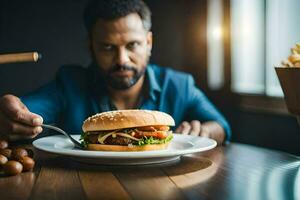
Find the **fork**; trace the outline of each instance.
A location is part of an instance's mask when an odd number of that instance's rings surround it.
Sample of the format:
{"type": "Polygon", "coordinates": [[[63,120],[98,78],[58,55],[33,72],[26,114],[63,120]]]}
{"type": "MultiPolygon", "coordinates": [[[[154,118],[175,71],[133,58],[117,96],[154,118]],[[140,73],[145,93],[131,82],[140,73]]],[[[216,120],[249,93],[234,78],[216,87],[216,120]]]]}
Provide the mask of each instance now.
{"type": "Polygon", "coordinates": [[[76,140],[69,134],[63,130],[55,126],[46,124],[42,124],[41,126],[45,128],[47,128],[53,130],[62,134],[69,138],[71,141],[75,146],[76,147],[80,149],[82,149],[82,147],[80,143],[76,140]]]}

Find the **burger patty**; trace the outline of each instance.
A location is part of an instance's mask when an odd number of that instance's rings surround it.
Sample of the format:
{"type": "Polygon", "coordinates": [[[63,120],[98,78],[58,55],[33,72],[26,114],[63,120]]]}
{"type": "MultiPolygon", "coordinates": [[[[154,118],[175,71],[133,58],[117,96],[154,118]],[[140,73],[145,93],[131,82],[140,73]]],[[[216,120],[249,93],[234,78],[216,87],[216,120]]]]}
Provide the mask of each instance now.
{"type": "MultiPolygon", "coordinates": [[[[114,138],[110,136],[104,141],[104,144],[115,145],[125,145],[132,144],[133,140],[132,140],[129,138],[119,136],[114,138]]],[[[93,134],[88,136],[88,142],[93,144],[97,144],[99,143],[98,140],[98,135],[93,134]]]]}
{"type": "Polygon", "coordinates": [[[125,145],[132,144],[133,140],[129,139],[131,138],[123,137],[116,137],[114,138],[110,136],[110,137],[107,138],[104,142],[105,144],[116,145],[125,145]]]}

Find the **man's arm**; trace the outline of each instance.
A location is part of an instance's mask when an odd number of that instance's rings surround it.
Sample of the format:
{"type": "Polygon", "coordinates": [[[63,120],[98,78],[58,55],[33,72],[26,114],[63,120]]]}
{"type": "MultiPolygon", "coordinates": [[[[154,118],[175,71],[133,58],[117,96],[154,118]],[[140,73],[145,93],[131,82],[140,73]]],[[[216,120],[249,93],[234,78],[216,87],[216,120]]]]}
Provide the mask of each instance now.
{"type": "Polygon", "coordinates": [[[186,84],[186,91],[185,98],[186,96],[185,119],[186,121],[182,122],[180,126],[178,127],[176,131],[186,134],[198,135],[202,136],[209,137],[216,140],[219,145],[224,143],[224,140],[229,141],[231,134],[231,130],[228,123],[224,117],[202,92],[195,85],[193,78],[189,76],[186,84]]]}
{"type": "Polygon", "coordinates": [[[32,138],[36,136],[42,132],[41,124],[44,122],[47,123],[54,123],[58,118],[60,112],[62,108],[62,101],[60,97],[61,96],[60,92],[56,86],[56,82],[54,81],[45,86],[30,94],[19,98],[13,95],[5,95],[0,98],[0,136],[3,136],[11,140],[24,139],[32,138]]]}
{"type": "Polygon", "coordinates": [[[216,140],[218,145],[220,145],[224,142],[225,138],[225,132],[222,126],[216,122],[215,121],[211,121],[205,122],[201,124],[201,122],[197,120],[194,120],[189,123],[190,122],[184,121],[175,131],[183,134],[187,134],[212,138],[212,139],[216,140]]]}
{"type": "Polygon", "coordinates": [[[20,97],[21,100],[23,104],[27,106],[28,110],[29,110],[34,113],[38,114],[43,117],[45,123],[51,124],[56,123],[59,119],[64,106],[63,98],[63,94],[61,90],[61,85],[60,85],[58,80],[54,80],[35,91],[26,95],[20,97]]]}
{"type": "Polygon", "coordinates": [[[18,97],[11,95],[5,95],[0,98],[0,133],[10,140],[21,138],[32,138],[42,132],[41,124],[43,123],[43,118],[40,116],[29,111],[28,109],[21,101],[18,97]]]}

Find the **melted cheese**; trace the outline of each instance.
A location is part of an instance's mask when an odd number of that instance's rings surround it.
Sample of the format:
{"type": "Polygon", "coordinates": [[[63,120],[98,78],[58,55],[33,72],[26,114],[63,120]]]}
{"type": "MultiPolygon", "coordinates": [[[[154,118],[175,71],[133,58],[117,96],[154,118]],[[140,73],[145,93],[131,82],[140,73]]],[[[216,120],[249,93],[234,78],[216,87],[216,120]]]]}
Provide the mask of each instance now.
{"type": "Polygon", "coordinates": [[[115,131],[110,132],[102,136],[100,134],[98,137],[98,141],[100,144],[104,144],[104,142],[107,138],[113,134],[114,134],[119,130],[115,130],[115,131]]]}

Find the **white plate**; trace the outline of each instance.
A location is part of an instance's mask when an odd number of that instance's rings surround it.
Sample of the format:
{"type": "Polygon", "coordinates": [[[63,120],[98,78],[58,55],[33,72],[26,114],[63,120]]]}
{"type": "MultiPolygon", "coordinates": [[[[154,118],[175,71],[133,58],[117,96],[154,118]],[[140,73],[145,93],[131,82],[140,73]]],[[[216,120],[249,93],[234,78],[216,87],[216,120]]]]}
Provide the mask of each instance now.
{"type": "MultiPolygon", "coordinates": [[[[129,165],[148,164],[161,163],[178,160],[180,157],[182,155],[205,151],[209,150],[213,148],[217,145],[216,141],[212,139],[196,136],[184,135],[178,134],[174,134],[174,137],[169,146],[166,150],[145,151],[137,152],[120,152],[98,151],[91,151],[76,149],[70,140],[64,136],[60,135],[46,137],[38,139],[33,142],[33,146],[36,148],[44,151],[61,155],[70,156],[71,158],[79,161],[97,164],[129,165]]],[[[73,139],[79,140],[80,135],[73,135],[73,139]]]]}

